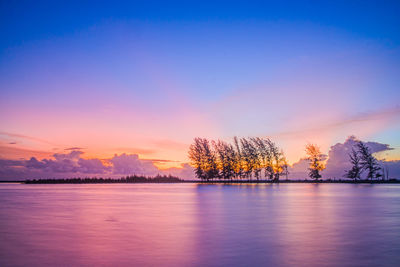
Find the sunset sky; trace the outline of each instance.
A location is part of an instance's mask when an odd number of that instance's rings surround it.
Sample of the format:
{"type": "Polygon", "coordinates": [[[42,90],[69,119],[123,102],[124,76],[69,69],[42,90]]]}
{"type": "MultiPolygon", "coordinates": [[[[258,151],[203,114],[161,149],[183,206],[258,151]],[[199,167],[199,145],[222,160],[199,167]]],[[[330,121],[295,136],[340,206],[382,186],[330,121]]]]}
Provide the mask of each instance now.
{"type": "Polygon", "coordinates": [[[304,145],[310,142],[319,144],[325,154],[334,143],[345,141],[348,136],[354,135],[361,139],[389,144],[393,149],[381,156],[391,160],[400,160],[400,1],[306,1],[242,1],[181,1],[129,1],[104,4],[100,1],[64,1],[1,1],[0,7],[0,159],[17,160],[35,158],[39,160],[72,151],[81,151],[81,158],[105,160],[123,154],[137,154],[140,159],[148,159],[160,168],[179,167],[188,161],[187,149],[195,136],[231,140],[233,136],[269,136],[282,147],[291,163],[297,162],[304,154],[304,145]]]}

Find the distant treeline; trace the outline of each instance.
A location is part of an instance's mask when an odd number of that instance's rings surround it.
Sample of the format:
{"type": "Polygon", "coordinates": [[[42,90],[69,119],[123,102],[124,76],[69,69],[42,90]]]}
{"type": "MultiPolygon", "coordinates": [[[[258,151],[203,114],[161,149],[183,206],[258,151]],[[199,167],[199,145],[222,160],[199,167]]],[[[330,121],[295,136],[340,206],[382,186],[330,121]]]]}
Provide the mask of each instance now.
{"type": "Polygon", "coordinates": [[[184,182],[180,178],[169,175],[168,176],[164,175],[163,176],[159,175],[153,177],[145,176],[132,175],[117,179],[111,178],[79,178],[57,179],[40,179],[26,180],[25,183],[28,184],[76,184],[97,183],[171,183],[184,182]]]}
{"type": "MultiPolygon", "coordinates": [[[[234,137],[233,144],[219,140],[215,141],[204,138],[195,138],[189,149],[188,155],[195,172],[196,177],[204,181],[217,180],[251,180],[254,178],[258,181],[264,178],[272,182],[278,182],[282,175],[288,179],[288,164],[282,150],[272,141],[268,138],[261,138],[257,137],[247,138],[240,138],[234,137]]],[[[388,179],[388,171],[384,169],[373,155],[367,145],[361,141],[357,141],[349,155],[349,161],[353,167],[349,170],[344,171],[343,178],[353,179],[354,181],[361,180],[361,174],[366,173],[367,180],[383,180],[388,179]]],[[[319,147],[314,144],[307,144],[305,150],[309,164],[308,170],[310,179],[317,180],[323,176],[319,173],[325,169],[325,165],[326,155],[322,154],[319,147]]]]}

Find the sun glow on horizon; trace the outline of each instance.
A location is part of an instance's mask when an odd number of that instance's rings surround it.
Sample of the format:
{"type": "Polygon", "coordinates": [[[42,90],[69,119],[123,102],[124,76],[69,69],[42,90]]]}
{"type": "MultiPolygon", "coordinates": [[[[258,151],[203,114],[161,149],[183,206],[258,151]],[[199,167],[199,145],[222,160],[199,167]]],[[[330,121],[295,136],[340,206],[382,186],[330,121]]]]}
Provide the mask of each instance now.
{"type": "Polygon", "coordinates": [[[233,4],[228,6],[214,3],[210,9],[195,9],[170,3],[156,11],[153,5],[140,5],[134,1],[120,5],[73,3],[57,3],[60,9],[39,2],[30,7],[11,2],[4,4],[4,32],[0,45],[0,158],[4,160],[6,171],[12,160],[35,158],[39,160],[55,159],[54,155],[64,155],[76,150],[74,160],[82,159],[83,170],[103,170],[97,160],[137,163],[138,170],[149,167],[153,171],[187,167],[189,147],[195,137],[230,141],[235,137],[269,137],[283,150],[289,163],[293,165],[305,156],[304,146],[308,143],[318,144],[326,155],[333,145],[344,142],[348,136],[354,135],[363,140],[388,144],[395,149],[376,155],[381,159],[400,160],[400,117],[398,81],[400,74],[400,36],[396,27],[400,21],[392,5],[382,4],[382,11],[367,6],[359,13],[361,7],[331,3],[334,12],[327,12],[325,4],[275,4],[265,3],[243,9],[233,4]],[[78,15],[76,10],[86,10],[87,16],[78,15]],[[296,5],[296,12],[289,12],[290,5],[296,5]],[[369,14],[373,19],[359,14],[369,14]]]}

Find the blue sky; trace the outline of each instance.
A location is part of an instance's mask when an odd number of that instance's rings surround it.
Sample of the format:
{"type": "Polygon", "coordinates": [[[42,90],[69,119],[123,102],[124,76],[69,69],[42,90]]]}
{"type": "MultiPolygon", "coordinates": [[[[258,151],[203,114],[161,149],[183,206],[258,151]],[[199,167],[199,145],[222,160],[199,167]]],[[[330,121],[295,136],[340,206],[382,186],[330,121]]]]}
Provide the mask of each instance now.
{"type": "MultiPolygon", "coordinates": [[[[195,136],[230,139],[234,136],[271,136],[285,149],[292,163],[301,157],[306,142],[318,142],[326,152],[335,142],[342,142],[350,135],[354,134],[363,139],[370,139],[400,147],[399,129],[400,39],[400,5],[398,1],[197,1],[129,1],[125,2],[87,1],[21,1],[0,3],[1,40],[0,45],[0,128],[3,148],[2,157],[12,157],[11,149],[30,151],[40,151],[51,153],[67,147],[84,147],[86,157],[110,157],[116,153],[127,152],[136,153],[145,158],[169,158],[184,162],[188,145],[195,136]]],[[[399,159],[397,149],[389,154],[399,159]]]]}

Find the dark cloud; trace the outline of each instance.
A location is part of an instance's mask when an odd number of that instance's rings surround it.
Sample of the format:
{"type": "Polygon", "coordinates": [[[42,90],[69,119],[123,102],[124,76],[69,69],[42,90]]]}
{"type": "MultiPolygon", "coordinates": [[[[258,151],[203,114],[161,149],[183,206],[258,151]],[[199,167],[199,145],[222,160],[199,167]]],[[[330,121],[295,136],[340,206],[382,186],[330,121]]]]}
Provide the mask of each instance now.
{"type": "Polygon", "coordinates": [[[98,159],[84,159],[80,157],[84,152],[74,150],[68,153],[58,153],[54,154],[52,159],[48,159],[38,160],[37,158],[33,157],[28,160],[0,160],[0,179],[16,179],[39,178],[60,178],[87,175],[100,175],[105,174],[109,171],[110,167],[105,165],[98,159]]]}
{"type": "Polygon", "coordinates": [[[98,159],[83,159],[81,158],[78,160],[79,170],[82,173],[87,173],[104,174],[108,172],[110,168],[103,165],[103,163],[98,159]]]}
{"type": "Polygon", "coordinates": [[[56,153],[52,156],[57,160],[55,161],[75,161],[79,160],[80,156],[85,152],[79,151],[74,150],[66,154],[62,153],[56,153]]]}
{"type": "Polygon", "coordinates": [[[20,160],[8,160],[0,159],[0,179],[3,180],[9,180],[22,179],[19,177],[23,177],[24,174],[25,176],[25,171],[24,162],[20,160]]]}
{"type": "Polygon", "coordinates": [[[34,157],[33,157],[29,160],[25,161],[25,164],[23,165],[29,169],[45,169],[47,161],[39,161],[34,157]]]}
{"type": "Polygon", "coordinates": [[[5,167],[11,167],[24,166],[23,161],[19,160],[14,160],[0,159],[0,166],[5,167]]]}
{"type": "Polygon", "coordinates": [[[33,157],[29,160],[25,162],[25,167],[29,170],[33,169],[36,170],[42,170],[43,174],[104,174],[110,168],[103,165],[100,159],[84,159],[80,156],[84,153],[80,151],[72,151],[66,154],[57,153],[53,155],[54,159],[44,159],[40,161],[33,157]]]}

